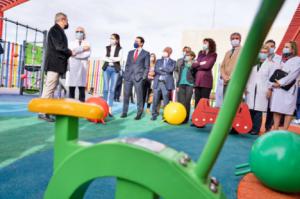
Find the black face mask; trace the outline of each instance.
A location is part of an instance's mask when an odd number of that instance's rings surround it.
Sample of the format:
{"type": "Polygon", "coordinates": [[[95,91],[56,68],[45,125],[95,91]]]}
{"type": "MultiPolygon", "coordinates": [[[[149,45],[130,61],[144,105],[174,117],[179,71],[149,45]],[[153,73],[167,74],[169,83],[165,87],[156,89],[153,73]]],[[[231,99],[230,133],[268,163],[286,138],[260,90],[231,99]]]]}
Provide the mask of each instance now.
{"type": "Polygon", "coordinates": [[[67,23],[64,28],[65,30],[68,29],[69,25],[68,23],[67,23]]]}

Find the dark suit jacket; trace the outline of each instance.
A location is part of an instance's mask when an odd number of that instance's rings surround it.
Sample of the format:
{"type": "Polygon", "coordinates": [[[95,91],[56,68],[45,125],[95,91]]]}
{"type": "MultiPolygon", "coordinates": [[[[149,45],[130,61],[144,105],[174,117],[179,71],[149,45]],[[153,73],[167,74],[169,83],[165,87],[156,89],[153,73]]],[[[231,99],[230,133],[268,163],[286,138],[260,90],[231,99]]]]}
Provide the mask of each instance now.
{"type": "Polygon", "coordinates": [[[58,24],[55,24],[49,31],[47,41],[47,46],[45,62],[45,71],[51,71],[63,74],[66,72],[68,63],[68,58],[72,55],[72,51],[68,48],[68,41],[64,31],[58,24]]]}
{"type": "Polygon", "coordinates": [[[155,90],[158,86],[159,78],[160,76],[164,76],[164,80],[166,87],[168,90],[172,90],[175,88],[174,84],[173,73],[175,69],[176,63],[177,62],[169,58],[168,62],[167,63],[165,67],[164,64],[164,59],[158,59],[155,66],[155,71],[154,84],[153,86],[155,90]]]}
{"type": "Polygon", "coordinates": [[[128,55],[125,68],[124,79],[127,81],[133,80],[137,82],[138,82],[147,78],[148,73],[150,64],[150,53],[142,49],[142,50],[139,54],[138,58],[137,59],[135,63],[134,60],[134,56],[135,50],[130,51],[128,54],[128,55]]]}
{"type": "MultiPolygon", "coordinates": [[[[194,84],[195,80],[195,79],[192,73],[192,66],[187,72],[186,77],[187,81],[192,84],[194,84]]],[[[183,62],[182,61],[180,66],[179,64],[178,72],[179,70],[177,82],[176,83],[177,87],[178,87],[181,80],[181,75],[183,70],[185,66],[185,63],[183,62]]]]}
{"type": "Polygon", "coordinates": [[[212,88],[213,84],[213,78],[212,69],[215,63],[217,58],[217,54],[215,53],[208,53],[207,55],[201,51],[200,51],[198,55],[197,62],[195,62],[191,67],[197,71],[195,77],[195,87],[201,87],[208,88],[212,88]]]}

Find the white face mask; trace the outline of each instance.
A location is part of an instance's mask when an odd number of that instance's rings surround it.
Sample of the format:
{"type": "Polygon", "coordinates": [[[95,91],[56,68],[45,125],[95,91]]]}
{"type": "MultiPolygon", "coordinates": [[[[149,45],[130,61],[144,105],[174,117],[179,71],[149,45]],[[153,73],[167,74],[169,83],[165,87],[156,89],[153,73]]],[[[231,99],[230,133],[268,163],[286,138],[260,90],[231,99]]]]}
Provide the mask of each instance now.
{"type": "Polygon", "coordinates": [[[84,33],[80,32],[77,32],[75,36],[76,36],[76,39],[81,40],[85,39],[84,38],[84,33]]]}
{"type": "Polygon", "coordinates": [[[203,44],[202,50],[203,49],[204,51],[208,50],[208,44],[203,44]]]}
{"type": "Polygon", "coordinates": [[[162,54],[163,57],[166,58],[169,56],[168,52],[164,51],[162,54]]]}
{"type": "Polygon", "coordinates": [[[114,39],[110,39],[110,44],[112,45],[114,45],[118,42],[114,39]]]}
{"type": "Polygon", "coordinates": [[[231,45],[234,47],[236,47],[240,45],[240,40],[236,39],[232,39],[234,40],[231,40],[231,45]]]}

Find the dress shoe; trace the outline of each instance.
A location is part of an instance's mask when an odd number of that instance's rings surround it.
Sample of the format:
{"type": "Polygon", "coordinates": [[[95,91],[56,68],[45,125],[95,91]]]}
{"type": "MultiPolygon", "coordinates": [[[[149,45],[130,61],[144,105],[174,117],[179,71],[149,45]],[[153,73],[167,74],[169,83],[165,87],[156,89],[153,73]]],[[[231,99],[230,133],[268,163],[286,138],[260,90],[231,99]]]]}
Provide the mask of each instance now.
{"type": "Polygon", "coordinates": [[[127,117],[127,113],[122,113],[120,117],[122,118],[126,118],[127,117]]]}
{"type": "Polygon", "coordinates": [[[156,116],[152,116],[151,119],[153,121],[157,120],[157,117],[156,116]]]}
{"type": "Polygon", "coordinates": [[[133,119],[137,120],[140,120],[142,116],[142,114],[137,114],[137,116],[133,119]]]}

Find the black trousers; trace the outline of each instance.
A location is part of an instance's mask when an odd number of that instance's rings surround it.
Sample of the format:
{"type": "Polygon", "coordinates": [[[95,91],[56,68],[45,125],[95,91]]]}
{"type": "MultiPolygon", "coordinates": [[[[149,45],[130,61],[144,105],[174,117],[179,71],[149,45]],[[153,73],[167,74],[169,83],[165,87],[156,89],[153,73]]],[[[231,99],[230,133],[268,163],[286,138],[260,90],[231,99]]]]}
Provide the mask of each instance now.
{"type": "Polygon", "coordinates": [[[198,103],[200,100],[200,99],[204,98],[209,99],[211,91],[211,88],[197,87],[195,87],[195,108],[196,108],[198,103]]]}
{"type": "Polygon", "coordinates": [[[273,112],[271,112],[269,105],[267,111],[266,116],[265,129],[266,131],[270,131],[272,127],[274,122],[273,121],[273,112]]]}
{"type": "Polygon", "coordinates": [[[178,98],[178,102],[182,104],[183,104],[186,109],[187,113],[187,115],[184,121],[184,123],[188,122],[189,120],[190,112],[191,100],[193,93],[193,87],[191,86],[185,85],[181,85],[177,88],[179,88],[178,95],[177,93],[178,98]]]}
{"type": "Polygon", "coordinates": [[[118,80],[117,80],[115,89],[114,100],[119,101],[120,99],[121,94],[122,92],[123,76],[119,75],[118,78],[118,80]]]}
{"type": "Polygon", "coordinates": [[[252,132],[256,133],[257,135],[260,131],[260,130],[262,122],[262,114],[264,114],[260,111],[252,110],[250,110],[251,118],[253,123],[252,132]]]}
{"type": "Polygon", "coordinates": [[[146,80],[144,81],[143,92],[143,106],[144,106],[146,102],[147,104],[147,108],[150,108],[150,104],[147,103],[149,99],[152,89],[151,88],[151,80],[146,80]]]}
{"type": "MultiPolygon", "coordinates": [[[[81,102],[85,102],[85,87],[78,87],[79,89],[79,99],[81,102]]],[[[71,98],[75,99],[75,91],[76,87],[69,87],[69,98],[71,98]]]]}
{"type": "Polygon", "coordinates": [[[129,100],[132,95],[132,89],[134,86],[136,94],[137,98],[137,114],[142,114],[143,112],[143,84],[144,86],[143,80],[137,81],[131,80],[129,81],[125,81],[124,90],[123,110],[123,113],[127,114],[129,105],[129,100]]]}

